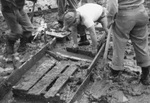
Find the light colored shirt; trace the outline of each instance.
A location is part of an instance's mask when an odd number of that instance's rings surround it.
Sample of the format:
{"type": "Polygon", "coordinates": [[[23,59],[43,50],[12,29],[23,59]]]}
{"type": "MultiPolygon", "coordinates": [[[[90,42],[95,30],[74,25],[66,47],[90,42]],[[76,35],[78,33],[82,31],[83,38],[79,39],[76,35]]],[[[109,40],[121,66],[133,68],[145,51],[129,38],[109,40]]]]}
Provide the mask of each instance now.
{"type": "Polygon", "coordinates": [[[88,28],[94,25],[94,22],[98,20],[101,16],[103,12],[103,10],[104,8],[100,5],[92,3],[88,3],[82,6],[77,9],[76,9],[80,14],[82,21],[81,25],[82,24],[84,25],[88,28]]]}

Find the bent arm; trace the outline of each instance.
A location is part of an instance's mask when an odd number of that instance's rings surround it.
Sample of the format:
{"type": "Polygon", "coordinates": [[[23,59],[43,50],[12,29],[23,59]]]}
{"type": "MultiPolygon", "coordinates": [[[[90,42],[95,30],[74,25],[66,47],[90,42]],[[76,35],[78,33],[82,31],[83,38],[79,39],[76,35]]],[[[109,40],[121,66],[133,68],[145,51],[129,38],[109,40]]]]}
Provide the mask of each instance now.
{"type": "Polygon", "coordinates": [[[100,23],[101,23],[104,30],[107,36],[108,32],[108,24],[107,17],[105,17],[101,19],[100,23]]]}
{"type": "Polygon", "coordinates": [[[94,25],[88,28],[88,29],[90,33],[90,36],[92,41],[92,45],[93,49],[97,49],[97,38],[94,25]]]}

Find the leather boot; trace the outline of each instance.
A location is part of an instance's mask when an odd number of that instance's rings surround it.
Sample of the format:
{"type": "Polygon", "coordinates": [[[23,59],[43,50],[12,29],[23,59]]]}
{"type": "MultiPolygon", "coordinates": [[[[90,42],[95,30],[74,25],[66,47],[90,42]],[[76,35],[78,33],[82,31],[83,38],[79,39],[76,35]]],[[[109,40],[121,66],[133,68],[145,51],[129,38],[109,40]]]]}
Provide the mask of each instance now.
{"type": "Polygon", "coordinates": [[[141,80],[140,80],[143,85],[150,85],[150,80],[149,76],[150,72],[150,66],[146,67],[142,67],[142,71],[141,80]]]}
{"type": "Polygon", "coordinates": [[[112,63],[108,63],[106,67],[106,68],[110,70],[110,76],[111,78],[115,78],[118,77],[121,72],[120,70],[114,70],[112,67],[112,63]]]}
{"type": "Polygon", "coordinates": [[[26,43],[27,45],[27,38],[26,37],[22,37],[21,39],[20,37],[20,44],[17,50],[17,52],[20,52],[18,53],[23,52],[26,50],[27,46],[26,43]]]}
{"type": "Polygon", "coordinates": [[[33,41],[32,32],[30,31],[24,31],[22,36],[20,38],[20,44],[17,51],[17,52],[21,53],[19,52],[24,52],[25,51],[27,47],[27,43],[31,43],[32,39],[33,41]]]}
{"type": "Polygon", "coordinates": [[[86,35],[81,35],[83,36],[80,36],[79,44],[77,45],[81,46],[86,45],[90,45],[90,44],[89,40],[88,40],[86,35]]]}

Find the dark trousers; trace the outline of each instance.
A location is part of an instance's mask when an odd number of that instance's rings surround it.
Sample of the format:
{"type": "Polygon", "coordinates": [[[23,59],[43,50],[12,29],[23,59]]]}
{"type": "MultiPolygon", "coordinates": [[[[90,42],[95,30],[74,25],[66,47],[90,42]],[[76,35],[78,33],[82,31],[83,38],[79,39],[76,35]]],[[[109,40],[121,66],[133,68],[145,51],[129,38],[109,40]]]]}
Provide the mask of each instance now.
{"type": "Polygon", "coordinates": [[[22,36],[30,37],[28,36],[30,36],[32,31],[33,31],[33,26],[28,16],[23,9],[21,10],[15,9],[17,10],[15,10],[12,12],[6,12],[2,11],[2,13],[5,19],[7,24],[11,31],[11,33],[7,36],[11,39],[14,40],[14,41],[18,39],[22,36]]]}

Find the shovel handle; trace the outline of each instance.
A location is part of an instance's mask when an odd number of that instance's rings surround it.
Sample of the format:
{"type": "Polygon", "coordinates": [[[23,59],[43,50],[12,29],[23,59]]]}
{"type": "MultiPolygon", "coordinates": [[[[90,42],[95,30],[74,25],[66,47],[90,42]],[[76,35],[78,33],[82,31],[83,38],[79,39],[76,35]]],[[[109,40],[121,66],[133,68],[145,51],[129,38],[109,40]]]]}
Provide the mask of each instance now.
{"type": "Polygon", "coordinates": [[[112,24],[109,29],[107,38],[105,48],[104,54],[103,58],[106,59],[107,59],[108,51],[110,39],[111,36],[112,24]]]}
{"type": "Polygon", "coordinates": [[[35,3],[37,2],[33,2],[32,10],[31,17],[31,22],[33,22],[34,13],[35,7],[35,3]]]}

